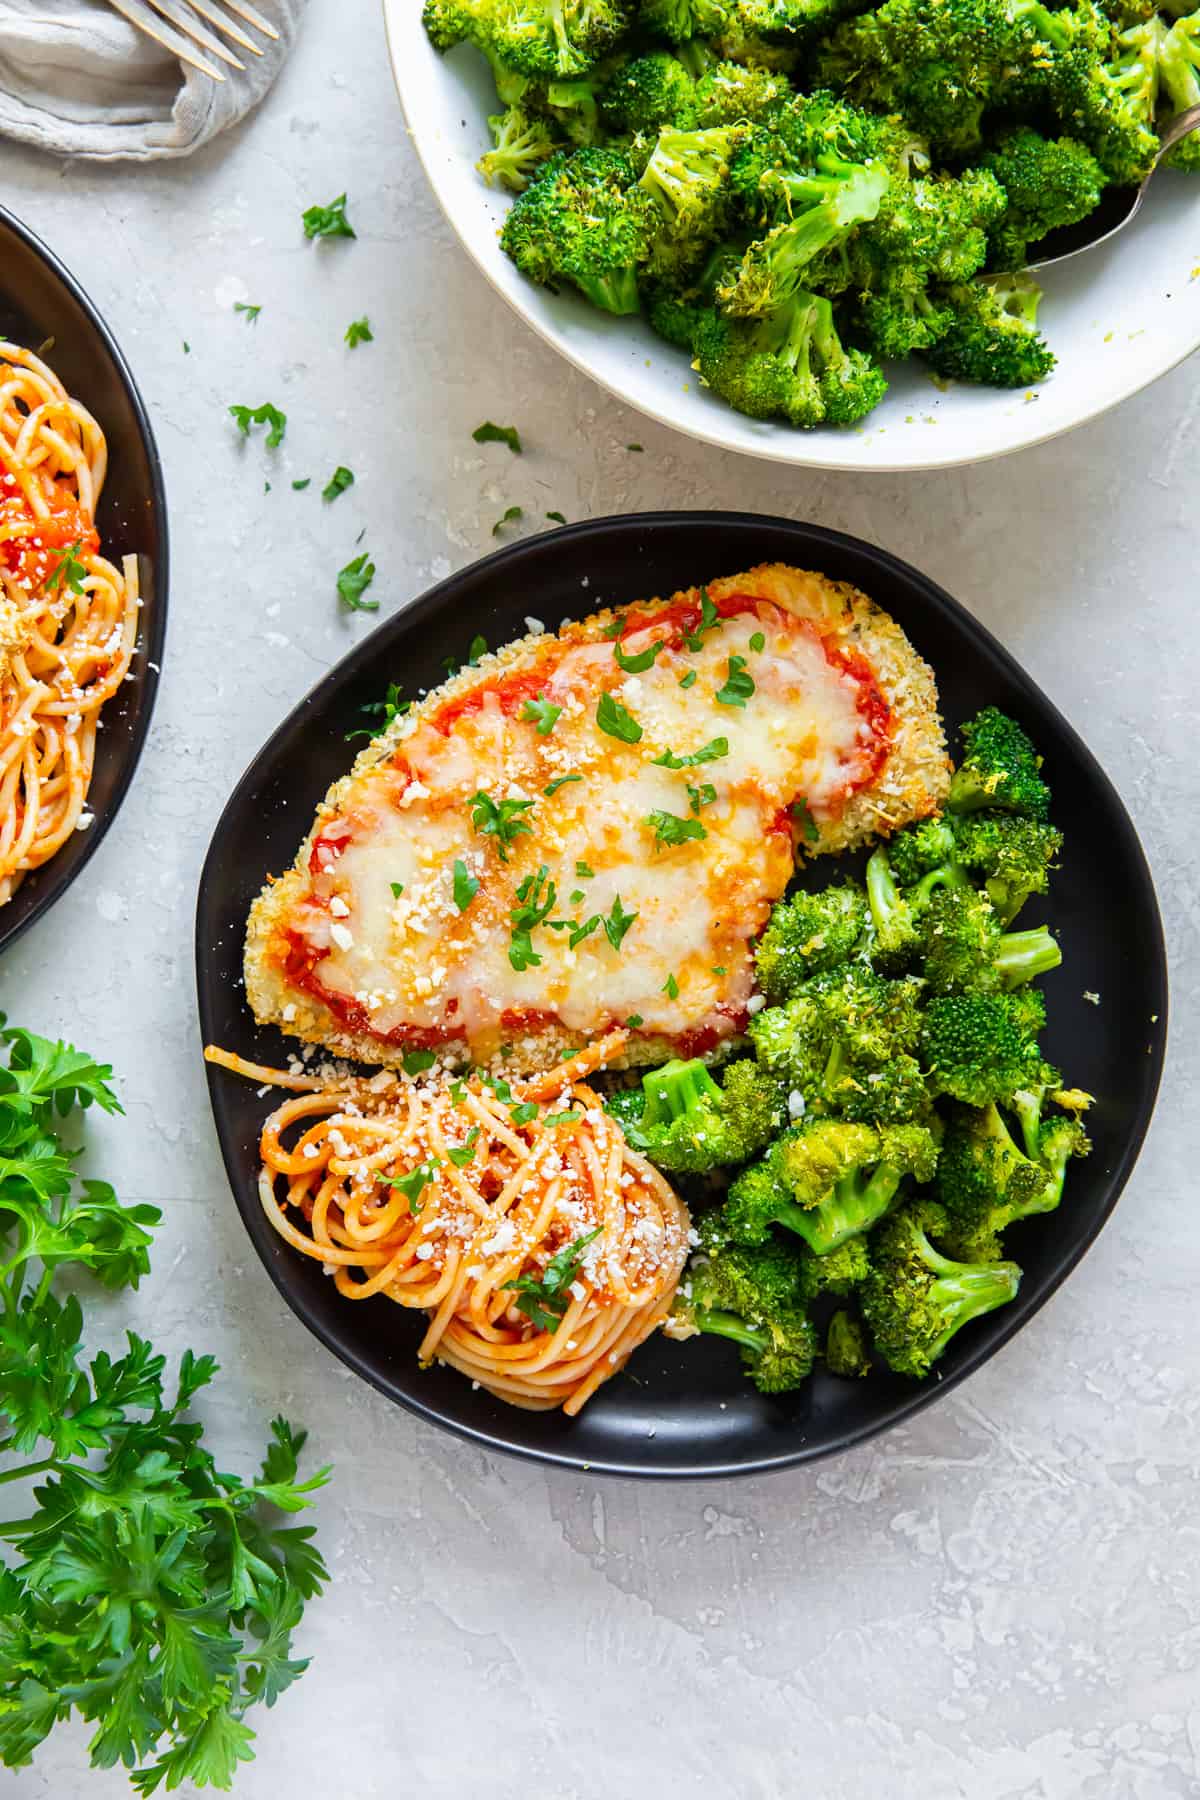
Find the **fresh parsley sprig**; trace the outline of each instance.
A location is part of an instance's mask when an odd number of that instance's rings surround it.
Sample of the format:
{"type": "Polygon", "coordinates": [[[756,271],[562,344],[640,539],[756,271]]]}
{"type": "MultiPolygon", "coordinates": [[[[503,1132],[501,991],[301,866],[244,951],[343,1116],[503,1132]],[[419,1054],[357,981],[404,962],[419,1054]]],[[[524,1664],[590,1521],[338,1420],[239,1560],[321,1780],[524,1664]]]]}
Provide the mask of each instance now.
{"type": "Polygon", "coordinates": [[[578,1275],[585,1251],[602,1232],[603,1227],[597,1227],[559,1250],[547,1265],[540,1278],[524,1274],[504,1285],[504,1290],[517,1292],[516,1306],[540,1331],[553,1333],[566,1313],[571,1294],[570,1290],[578,1275]]]}
{"type": "Polygon", "coordinates": [[[306,209],[301,216],[305,237],[310,240],[329,237],[355,238],[356,234],[346,215],[347,194],[345,192],[326,206],[314,205],[306,209]]]}
{"type": "Polygon", "coordinates": [[[497,802],[483,790],[478,790],[470,800],[473,827],[478,834],[495,838],[500,861],[507,861],[509,848],[518,836],[531,832],[532,826],[526,815],[535,803],[531,800],[507,798],[497,802]]]}
{"type": "Polygon", "coordinates": [[[231,405],[228,410],[242,435],[249,437],[252,424],[269,426],[265,442],[268,448],[276,448],[284,441],[287,425],[287,415],[269,402],[254,408],[239,404],[231,405]]]}

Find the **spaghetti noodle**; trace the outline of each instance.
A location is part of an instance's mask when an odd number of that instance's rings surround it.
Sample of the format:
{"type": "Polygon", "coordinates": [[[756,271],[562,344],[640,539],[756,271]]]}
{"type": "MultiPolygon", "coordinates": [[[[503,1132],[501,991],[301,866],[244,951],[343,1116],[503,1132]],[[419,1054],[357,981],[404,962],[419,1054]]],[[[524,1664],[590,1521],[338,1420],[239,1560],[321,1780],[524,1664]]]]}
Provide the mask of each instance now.
{"type": "Polygon", "coordinates": [[[92,774],[100,712],[127,674],[136,638],[139,601],[136,557],[125,557],[120,570],[102,556],[94,519],[108,464],[105,437],[94,419],[35,354],[0,339],[0,905],[12,897],[23,876],[48,861],[74,831],[91,823],[84,809],[92,774]]]}
{"type": "Polygon", "coordinates": [[[443,1361],[514,1406],[574,1414],[667,1317],[689,1249],[690,1220],[685,1206],[657,1170],[632,1149],[583,1076],[615,1054],[624,1034],[617,1032],[551,1073],[515,1085],[483,1079],[414,1081],[391,1072],[332,1083],[262,1068],[210,1047],[207,1058],[245,1076],[299,1090],[266,1119],[261,1136],[260,1199],[271,1226],[295,1249],[320,1262],[347,1300],[380,1295],[429,1315],[419,1359],[443,1361]]]}

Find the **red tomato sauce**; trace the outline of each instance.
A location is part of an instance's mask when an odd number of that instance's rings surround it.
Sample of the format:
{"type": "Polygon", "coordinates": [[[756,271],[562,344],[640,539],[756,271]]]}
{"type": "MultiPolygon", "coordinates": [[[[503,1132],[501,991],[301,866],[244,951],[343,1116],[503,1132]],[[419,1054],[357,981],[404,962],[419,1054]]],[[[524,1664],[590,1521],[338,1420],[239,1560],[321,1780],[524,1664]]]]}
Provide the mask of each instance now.
{"type": "MultiPolygon", "coordinates": [[[[98,554],[100,540],[90,516],[75,500],[62,497],[61,504],[52,504],[49,516],[39,520],[21,490],[8,491],[0,484],[0,560],[13,579],[31,591],[43,588],[62,561],[62,552],[72,547],[81,559],[98,554]]],[[[60,578],[63,595],[70,595],[70,587],[60,578]]]]}

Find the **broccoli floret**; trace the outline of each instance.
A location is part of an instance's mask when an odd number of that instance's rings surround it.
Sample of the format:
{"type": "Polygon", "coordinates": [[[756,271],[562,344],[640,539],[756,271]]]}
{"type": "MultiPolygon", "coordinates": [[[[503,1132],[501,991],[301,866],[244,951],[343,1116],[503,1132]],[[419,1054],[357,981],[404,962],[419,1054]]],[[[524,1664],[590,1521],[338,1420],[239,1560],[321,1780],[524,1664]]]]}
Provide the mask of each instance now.
{"type": "Polygon", "coordinates": [[[1072,1156],[1085,1155],[1091,1146],[1078,1119],[1060,1113],[1043,1120],[1044,1089],[1014,1095],[1013,1106],[1021,1123],[1025,1150],[1018,1148],[999,1109],[994,1104],[982,1109],[952,1108],[937,1171],[938,1192],[948,1223],[944,1241],[951,1253],[971,1261],[999,1257],[999,1235],[1014,1221],[1056,1209],[1061,1200],[1067,1163],[1072,1156]]]}
{"type": "Polygon", "coordinates": [[[736,0],[642,0],[638,12],[638,24],[648,32],[674,43],[682,43],[689,39],[710,37],[724,30],[736,8],[736,0]]]}
{"type": "Polygon", "coordinates": [[[559,146],[545,120],[532,117],[520,106],[511,106],[503,113],[489,117],[488,122],[494,141],[494,148],[482,156],[477,167],[489,185],[497,182],[516,193],[522,192],[536,176],[542,166],[559,146]]]}
{"type": "Polygon", "coordinates": [[[882,159],[855,163],[832,151],[819,154],[812,169],[771,166],[763,171],[758,186],[768,208],[784,220],[748,246],[735,278],[717,291],[723,310],[737,317],[767,318],[809,285],[814,264],[840,248],[859,224],[875,218],[892,179],[882,159]]]}
{"type": "Polygon", "coordinates": [[[874,251],[885,270],[914,269],[930,279],[946,282],[964,282],[983,266],[987,254],[988,232],[1005,213],[1005,192],[993,173],[974,168],[957,177],[944,174],[895,183],[883,201],[877,219],[862,231],[862,243],[874,251]]]}
{"type": "Polygon", "coordinates": [[[597,306],[614,313],[635,313],[639,307],[637,270],[647,257],[658,212],[648,195],[634,184],[632,166],[621,152],[605,149],[582,149],[567,157],[560,153],[549,160],[540,176],[519,196],[506,217],[500,244],[526,276],[545,285],[560,279],[572,281],[597,306]]]}
{"type": "Polygon", "coordinates": [[[970,886],[953,886],[936,891],[921,917],[921,932],[925,948],[924,975],[931,989],[939,994],[960,991],[989,992],[1015,988],[1061,965],[1063,953],[1047,926],[1007,933],[988,895],[970,886]]]}
{"type": "Polygon", "coordinates": [[[1153,130],[1158,108],[1161,84],[1160,60],[1167,26],[1156,13],[1146,19],[1129,25],[1115,34],[1105,61],[1105,78],[1119,94],[1123,104],[1146,130],[1153,130]]]}
{"type": "Polygon", "coordinates": [[[802,1242],[800,1247],[802,1284],[808,1300],[815,1300],[825,1294],[843,1297],[855,1291],[866,1278],[870,1266],[866,1236],[858,1235],[846,1239],[828,1252],[819,1255],[802,1242]]]}
{"type": "Polygon", "coordinates": [[[780,1083],[749,1058],[727,1065],[719,1086],[700,1059],[673,1061],[644,1075],[641,1089],[624,1089],[611,1096],[607,1108],[617,1118],[630,1142],[659,1166],[673,1173],[703,1173],[713,1168],[746,1162],[764,1147],[786,1119],[785,1091],[780,1083]]]}
{"type": "Polygon", "coordinates": [[[755,954],[759,984],[768,1001],[778,1004],[792,997],[811,975],[835,967],[853,956],[861,943],[868,919],[864,892],[856,883],[846,882],[812,893],[800,892],[774,906],[768,925],[756,947],[755,954]]]}
{"type": "Polygon", "coordinates": [[[1028,260],[1028,246],[1054,229],[1069,226],[1089,216],[1099,204],[1106,178],[1097,160],[1085,146],[1069,136],[1050,140],[1026,125],[1003,134],[981,164],[995,177],[1007,198],[1007,209],[989,233],[989,264],[998,271],[1022,270],[1028,260]]]}
{"type": "Polygon", "coordinates": [[[650,266],[653,273],[683,278],[701,260],[726,223],[730,205],[729,160],[740,138],[738,126],[695,130],[662,130],[639,182],[658,209],[660,224],[651,249],[650,266]]]}
{"type": "Polygon", "coordinates": [[[768,37],[751,29],[740,17],[740,6],[733,10],[726,24],[713,39],[713,46],[719,59],[733,62],[746,67],[789,73],[797,67],[801,56],[800,47],[792,40],[768,37]]]}
{"type": "MultiPolygon", "coordinates": [[[[1162,83],[1173,115],[1200,105],[1200,17],[1191,13],[1176,20],[1162,41],[1159,62],[1162,83]]],[[[1200,169],[1200,144],[1194,131],[1173,147],[1166,159],[1173,165],[1187,169],[1200,169]]]]}
{"type": "Polygon", "coordinates": [[[920,934],[913,910],[896,885],[887,851],[881,845],[872,854],[867,863],[866,882],[872,929],[872,960],[885,969],[901,968],[915,957],[920,946],[920,934]]]}
{"type": "Polygon", "coordinates": [[[1046,378],[1057,362],[1035,324],[1042,291],[1032,277],[1023,274],[981,278],[944,289],[940,298],[953,314],[951,326],[927,352],[928,361],[939,375],[1000,387],[1028,387],[1046,378]]]}
{"type": "Polygon", "coordinates": [[[968,813],[995,807],[1013,812],[1042,822],[1048,817],[1050,792],[1040,775],[1042,761],[1025,732],[1015,721],[995,707],[986,708],[960,729],[966,751],[952,778],[946,806],[951,813],[968,813]]]}
{"type": "Polygon", "coordinates": [[[709,69],[695,85],[693,105],[689,123],[698,129],[759,121],[769,116],[793,98],[792,86],[784,75],[766,69],[746,68],[730,62],[722,62],[709,69]]]}
{"type": "Polygon", "coordinates": [[[685,1338],[697,1332],[720,1335],[740,1344],[747,1373],[763,1393],[783,1392],[800,1386],[811,1372],[816,1354],[816,1335],[806,1313],[799,1257],[783,1244],[766,1244],[752,1248],[731,1245],[715,1248],[692,1264],[679,1290],[667,1328],[671,1336],[685,1338]]]}
{"type": "Polygon", "coordinates": [[[605,116],[618,130],[654,132],[662,126],[677,123],[688,118],[694,103],[695,83],[678,58],[665,51],[656,51],[630,60],[612,75],[600,92],[599,103],[605,116]]]}
{"type": "Polygon", "coordinates": [[[928,1181],[937,1163],[937,1142],[932,1130],[913,1125],[878,1128],[839,1121],[819,1121],[789,1130],[772,1145],[764,1161],[744,1171],[733,1181],[721,1216],[725,1230],[734,1242],[759,1243],[767,1239],[772,1225],[780,1225],[800,1236],[819,1258],[868,1230],[891,1207],[905,1175],[928,1181]]]}
{"type": "Polygon", "coordinates": [[[862,1289],[862,1307],[878,1350],[893,1371],[919,1378],[925,1376],[956,1333],[971,1321],[1012,1300],[1018,1292],[1021,1270],[1012,1262],[969,1263],[953,1260],[936,1249],[932,1239],[945,1235],[948,1226],[943,1209],[928,1201],[915,1203],[884,1221],[871,1240],[871,1271],[862,1289]]]}
{"type": "Polygon", "coordinates": [[[853,424],[873,409],[886,393],[887,382],[877,364],[864,352],[844,347],[836,329],[830,301],[799,290],[770,316],[752,321],[733,319],[708,309],[699,320],[692,343],[698,369],[705,383],[737,410],[757,419],[784,417],[798,427],[853,424]]]}
{"type": "Polygon", "coordinates": [[[939,817],[922,820],[902,830],[888,841],[888,855],[894,875],[904,887],[914,887],[927,876],[953,866],[956,860],[956,834],[950,820],[939,817]]]}
{"type": "Polygon", "coordinates": [[[614,47],[630,25],[632,7],[623,0],[424,0],[423,23],[435,47],[442,51],[467,40],[514,70],[529,76],[567,76],[580,74],[614,47]]]}
{"type": "Polygon", "coordinates": [[[830,29],[857,5],[857,0],[737,0],[737,16],[742,28],[769,41],[774,38],[787,40],[809,39],[830,29]]]}
{"type": "Polygon", "coordinates": [[[883,1071],[893,1061],[916,1050],[921,1035],[920,984],[912,979],[889,980],[864,964],[852,963],[811,977],[786,1004],[761,1010],[747,1027],[759,1062],[784,1082],[810,1096],[820,1096],[826,1082],[852,1072],[862,1077],[883,1071]]]}
{"type": "Polygon", "coordinates": [[[1047,892],[1050,870],[1062,845],[1062,833],[1043,820],[1025,818],[1012,813],[983,811],[925,821],[896,835],[888,845],[893,871],[907,890],[910,904],[920,913],[936,891],[967,886],[967,871],[984,878],[984,885],[1002,924],[1009,925],[1030,895],[1047,892]]]}
{"type": "Polygon", "coordinates": [[[827,1330],[824,1354],[825,1365],[831,1374],[845,1378],[865,1378],[870,1372],[870,1356],[865,1334],[861,1323],[845,1310],[839,1310],[831,1317],[827,1330]]]}
{"type": "Polygon", "coordinates": [[[1056,1075],[1043,1060],[1036,1040],[1045,1018],[1044,1002],[1037,990],[1027,988],[1011,993],[938,995],[925,1008],[922,1026],[922,1055],[932,1093],[945,1093],[970,1105],[984,1106],[993,1101],[1004,1101],[1023,1088],[1055,1084],[1056,1075]]]}

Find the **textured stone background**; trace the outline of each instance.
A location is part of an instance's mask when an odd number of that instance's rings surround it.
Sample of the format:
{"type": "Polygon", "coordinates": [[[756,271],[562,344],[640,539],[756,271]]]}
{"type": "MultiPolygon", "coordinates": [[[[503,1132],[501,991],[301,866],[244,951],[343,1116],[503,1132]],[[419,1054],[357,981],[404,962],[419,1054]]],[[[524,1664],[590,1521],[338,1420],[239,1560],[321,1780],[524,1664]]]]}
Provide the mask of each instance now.
{"type": "MultiPolygon", "coordinates": [[[[228,1467],[255,1454],[266,1419],[281,1405],[309,1423],[317,1453],[338,1463],[318,1516],[336,1580],[302,1632],[315,1667],[264,1720],[259,1757],[238,1786],[247,1800],[477,1792],[600,1800],[647,1791],[706,1799],[1147,1800],[1200,1793],[1200,1511],[1197,1507],[1200,1227],[1195,1216],[1198,930],[1196,460],[1200,445],[1200,362],[1066,440],[978,470],[907,478],[796,475],[690,444],[618,406],[559,361],[494,299],[435,211],[398,115],[373,6],[315,6],[294,61],[258,118],[194,162],[149,170],[67,168],[5,146],[3,198],[75,268],[121,339],[153,411],[173,505],[174,611],[156,724],[133,794],[85,877],[3,961],[0,1000],[35,1030],[69,1035],[116,1065],[129,1116],[92,1127],[93,1159],[123,1190],[166,1208],[153,1279],[106,1310],[113,1335],[132,1317],[172,1355],[190,1343],[219,1352],[225,1373],[207,1410],[228,1467]],[[1091,741],[1131,807],[1156,871],[1173,951],[1174,1039],[1157,1121],[1115,1221],[1060,1295],[990,1367],[906,1430],[815,1470],[744,1483],[637,1487],[494,1460],[417,1424],[340,1370],[284,1308],[247,1248],[218,1160],[198,1053],[191,975],[192,907],[200,861],[227,792],[270,728],[371,624],[339,613],[331,584],[364,525],[385,612],[492,546],[491,523],[510,502],[576,519],[643,506],[730,506],[815,519],[879,542],[930,571],[997,632],[1091,741]],[[265,451],[236,443],[225,406],[270,398],[291,414],[264,496],[265,451]],[[358,243],[305,246],[297,215],[348,188],[358,243]],[[355,466],[358,485],[331,510],[289,480],[325,476],[338,460],[355,466]],[[484,417],[520,422],[529,453],[475,449],[468,433],[484,417]],[[377,342],[347,355],[341,333],[366,311],[377,342]],[[264,305],[255,329],[230,312],[238,297],[264,305]]],[[[121,1774],[85,1775],[82,1736],[65,1729],[4,1792],[60,1800],[127,1793],[121,1774]]]]}

